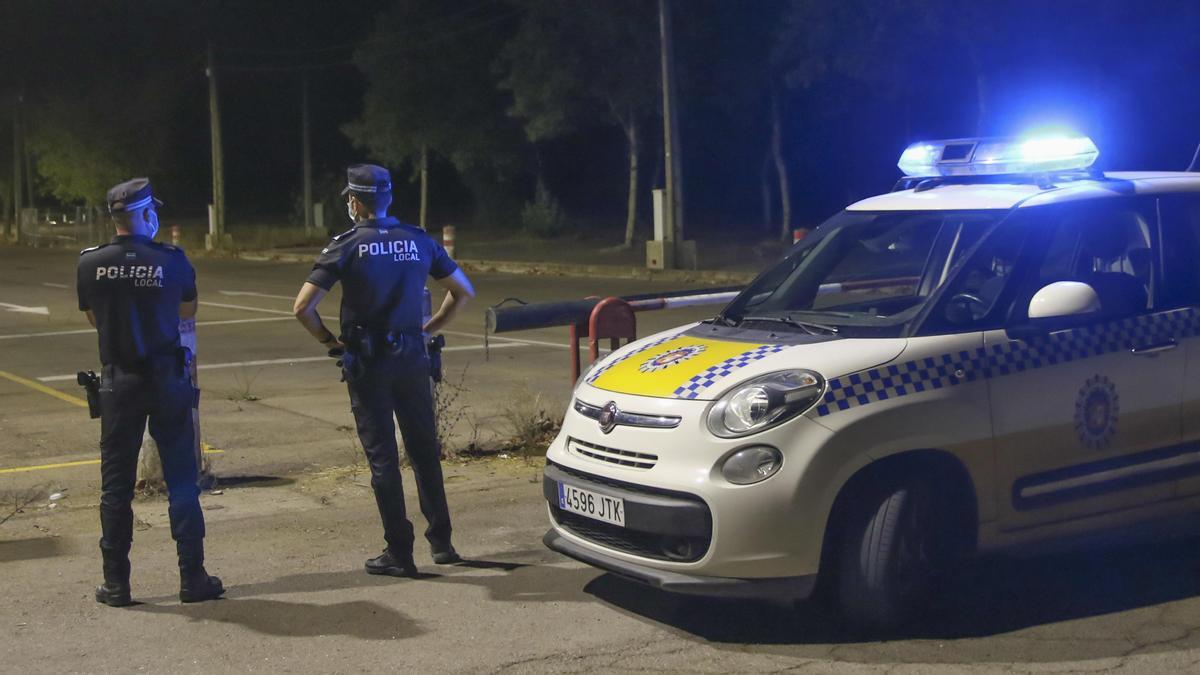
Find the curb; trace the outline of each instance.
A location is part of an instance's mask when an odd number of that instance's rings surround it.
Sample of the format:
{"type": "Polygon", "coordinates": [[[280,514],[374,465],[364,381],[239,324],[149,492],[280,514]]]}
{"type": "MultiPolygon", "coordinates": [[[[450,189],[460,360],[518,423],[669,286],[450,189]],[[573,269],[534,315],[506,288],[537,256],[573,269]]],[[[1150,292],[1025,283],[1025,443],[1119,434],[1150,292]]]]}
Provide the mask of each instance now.
{"type": "MultiPolygon", "coordinates": [[[[610,278],[670,282],[695,282],[732,285],[747,284],[757,276],[755,272],[715,270],[654,270],[632,266],[510,261],[495,261],[458,258],[457,262],[465,271],[477,273],[496,273],[535,276],[556,276],[590,278],[610,278]]],[[[312,262],[316,254],[267,251],[237,253],[238,258],[255,261],[312,262]]]]}

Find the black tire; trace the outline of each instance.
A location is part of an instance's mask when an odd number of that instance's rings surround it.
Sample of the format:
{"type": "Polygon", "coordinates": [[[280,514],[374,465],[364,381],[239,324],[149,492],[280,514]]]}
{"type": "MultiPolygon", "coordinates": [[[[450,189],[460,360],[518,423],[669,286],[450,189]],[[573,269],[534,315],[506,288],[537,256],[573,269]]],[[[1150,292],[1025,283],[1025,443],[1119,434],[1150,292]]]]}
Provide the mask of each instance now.
{"type": "Polygon", "coordinates": [[[837,552],[837,601],[843,616],[855,626],[871,629],[895,629],[910,611],[927,597],[932,582],[943,569],[949,557],[950,541],[945,525],[948,521],[928,483],[919,479],[872,481],[848,496],[837,552]]]}

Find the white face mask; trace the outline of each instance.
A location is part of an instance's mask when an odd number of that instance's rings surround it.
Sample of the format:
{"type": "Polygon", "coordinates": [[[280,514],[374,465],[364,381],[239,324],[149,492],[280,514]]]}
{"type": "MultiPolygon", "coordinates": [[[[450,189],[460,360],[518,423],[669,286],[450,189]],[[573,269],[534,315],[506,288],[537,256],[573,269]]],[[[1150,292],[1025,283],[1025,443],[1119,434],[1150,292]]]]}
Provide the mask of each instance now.
{"type": "Polygon", "coordinates": [[[146,234],[150,239],[154,239],[159,230],[159,223],[156,211],[151,210],[145,222],[147,231],[146,234]]]}
{"type": "Polygon", "coordinates": [[[352,223],[357,223],[357,219],[354,210],[353,203],[348,201],[347,204],[347,212],[350,219],[352,223]]]}

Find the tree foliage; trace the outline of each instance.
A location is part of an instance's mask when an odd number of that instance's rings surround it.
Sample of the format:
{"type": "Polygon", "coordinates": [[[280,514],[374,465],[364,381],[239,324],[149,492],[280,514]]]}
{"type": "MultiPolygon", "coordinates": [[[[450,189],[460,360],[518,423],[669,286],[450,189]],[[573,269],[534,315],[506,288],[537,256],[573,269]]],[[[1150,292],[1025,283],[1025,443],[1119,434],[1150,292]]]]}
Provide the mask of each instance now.
{"type": "Polygon", "coordinates": [[[415,0],[402,0],[378,19],[373,36],[356,51],[355,58],[368,83],[361,117],[343,129],[352,140],[379,160],[395,165],[417,162],[424,148],[447,160],[461,171],[484,166],[503,169],[515,168],[519,133],[504,115],[505,101],[493,82],[491,67],[503,42],[502,15],[471,13],[469,3],[453,1],[432,3],[415,0]]]}
{"type": "Polygon", "coordinates": [[[660,101],[657,4],[643,0],[607,0],[603,2],[570,3],[522,0],[523,15],[518,30],[504,47],[497,65],[501,87],[513,94],[510,114],[521,121],[526,137],[535,144],[567,135],[592,126],[618,126],[625,134],[630,171],[630,191],[628,195],[625,246],[631,245],[637,206],[639,130],[643,120],[657,111],[660,101]]]}
{"type": "MultiPolygon", "coordinates": [[[[37,172],[43,180],[44,191],[64,202],[103,205],[108,187],[133,176],[154,175],[162,171],[168,159],[170,128],[161,121],[171,117],[170,83],[155,79],[143,81],[130,92],[115,96],[109,85],[96,85],[93,91],[48,91],[30,104],[28,146],[37,159],[37,172]]],[[[98,78],[98,82],[107,82],[107,78],[98,78]]]]}
{"type": "Polygon", "coordinates": [[[501,86],[514,94],[511,113],[522,121],[527,137],[534,142],[555,138],[592,124],[618,124],[626,126],[658,109],[660,101],[657,4],[643,0],[609,0],[604,2],[570,3],[524,0],[520,28],[504,47],[499,64],[501,86]]]}

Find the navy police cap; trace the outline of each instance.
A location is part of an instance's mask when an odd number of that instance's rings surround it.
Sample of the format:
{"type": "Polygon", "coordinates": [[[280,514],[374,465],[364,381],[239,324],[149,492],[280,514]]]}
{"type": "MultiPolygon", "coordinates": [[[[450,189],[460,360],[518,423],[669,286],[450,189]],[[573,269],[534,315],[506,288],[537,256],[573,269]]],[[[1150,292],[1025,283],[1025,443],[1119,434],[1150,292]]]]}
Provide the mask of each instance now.
{"type": "Polygon", "coordinates": [[[390,193],[392,188],[390,174],[387,169],[380,166],[369,164],[358,164],[348,167],[347,172],[347,185],[341,194],[345,194],[350,191],[361,193],[390,193]]]}
{"type": "Polygon", "coordinates": [[[108,208],[110,213],[127,212],[146,207],[153,203],[161,206],[163,202],[154,197],[149,179],[144,177],[138,177],[118,184],[109,189],[107,193],[108,208]]]}

